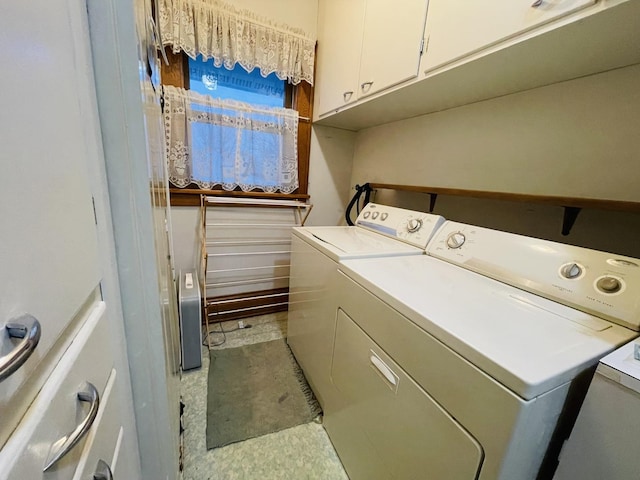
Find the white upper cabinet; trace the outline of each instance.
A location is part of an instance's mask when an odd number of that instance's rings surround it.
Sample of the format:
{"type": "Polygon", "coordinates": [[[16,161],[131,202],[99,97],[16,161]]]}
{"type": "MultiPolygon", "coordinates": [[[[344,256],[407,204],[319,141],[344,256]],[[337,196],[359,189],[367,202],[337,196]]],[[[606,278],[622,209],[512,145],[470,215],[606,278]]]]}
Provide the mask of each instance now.
{"type": "Polygon", "coordinates": [[[462,0],[431,0],[427,29],[429,40],[423,66],[425,71],[433,69],[490,46],[503,41],[566,15],[595,4],[597,0],[496,0],[483,2],[462,0]]]}
{"type": "Polygon", "coordinates": [[[321,0],[319,4],[319,20],[316,80],[315,85],[315,93],[317,97],[316,110],[321,114],[335,110],[356,100],[359,88],[358,80],[365,8],[365,0],[321,0]]]}
{"type": "Polygon", "coordinates": [[[389,0],[321,0],[319,4],[319,24],[316,87],[316,111],[319,116],[335,111],[362,98],[417,76],[420,62],[421,50],[428,0],[405,0],[401,6],[389,0]]]}
{"type": "Polygon", "coordinates": [[[387,0],[367,0],[366,8],[360,63],[359,88],[359,97],[369,95],[417,76],[420,62],[422,43],[428,2],[424,0],[405,0],[401,3],[394,2],[387,0]]]}
{"type": "MultiPolygon", "coordinates": [[[[483,2],[462,0],[429,0],[425,32],[421,33],[426,42],[417,77],[413,72],[416,51],[411,45],[412,32],[420,18],[419,7],[426,8],[426,2],[405,1],[383,11],[384,0],[367,0],[358,87],[364,82],[373,82],[366,92],[358,93],[358,100],[343,108],[331,110],[316,107],[314,121],[318,124],[357,131],[369,127],[439,111],[640,63],[640,29],[637,24],[640,17],[640,0],[492,0],[483,2]],[[380,8],[377,24],[370,12],[374,5],[380,8]]],[[[318,76],[316,93],[323,92],[324,76],[318,76]]],[[[330,69],[330,63],[318,67],[330,69]]]]}

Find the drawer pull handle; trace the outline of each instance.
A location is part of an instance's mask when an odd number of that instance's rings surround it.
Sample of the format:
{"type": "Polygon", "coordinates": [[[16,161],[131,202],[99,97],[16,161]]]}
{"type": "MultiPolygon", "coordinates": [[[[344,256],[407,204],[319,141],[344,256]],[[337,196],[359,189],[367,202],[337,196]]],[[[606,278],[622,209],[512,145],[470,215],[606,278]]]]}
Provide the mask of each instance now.
{"type": "Polygon", "coordinates": [[[22,339],[10,353],[0,357],[0,382],[6,379],[22,366],[32,354],[39,342],[41,335],[41,326],[37,319],[30,315],[26,314],[11,321],[5,325],[9,337],[22,339]]]}
{"type": "Polygon", "coordinates": [[[351,98],[354,92],[352,91],[347,91],[343,93],[343,98],[345,102],[349,101],[351,98]]]}
{"type": "Polygon", "coordinates": [[[543,0],[535,0],[531,7],[535,8],[539,7],[543,4],[543,0]]]}
{"type": "Polygon", "coordinates": [[[93,480],[114,480],[113,474],[109,466],[106,462],[99,458],[96,468],[96,470],[93,475],[93,480]]]}
{"type": "Polygon", "coordinates": [[[386,380],[394,386],[398,385],[397,384],[397,378],[388,366],[379,358],[374,354],[370,355],[370,360],[374,367],[383,375],[386,380]]]}
{"type": "Polygon", "coordinates": [[[372,81],[366,81],[368,82],[363,82],[361,85],[361,89],[365,92],[366,92],[370,89],[374,82],[372,81]]]}
{"type": "Polygon", "coordinates": [[[95,386],[89,382],[86,382],[77,394],[78,401],[89,402],[90,406],[87,415],[73,431],[61,438],[52,445],[49,457],[43,471],[46,472],[68,453],[87,433],[91,427],[97,415],[99,407],[99,394],[95,386]]]}

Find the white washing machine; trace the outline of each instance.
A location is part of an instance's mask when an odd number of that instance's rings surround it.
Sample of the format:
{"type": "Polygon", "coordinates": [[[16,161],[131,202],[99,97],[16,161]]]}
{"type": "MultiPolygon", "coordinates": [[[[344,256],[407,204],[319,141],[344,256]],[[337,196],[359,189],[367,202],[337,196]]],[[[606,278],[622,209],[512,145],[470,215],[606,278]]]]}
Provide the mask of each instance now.
{"type": "Polygon", "coordinates": [[[441,216],[370,203],[361,210],[354,227],[299,227],[292,230],[288,329],[287,335],[288,343],[320,403],[324,409],[331,396],[332,386],[329,376],[336,317],[335,290],[338,262],[343,259],[395,256],[423,255],[427,242],[444,221],[441,216]]]}
{"type": "MultiPolygon", "coordinates": [[[[601,359],[572,432],[561,453],[559,466],[553,480],[627,480],[640,478],[640,456],[638,452],[638,433],[640,429],[640,358],[634,358],[634,348],[640,350],[640,345],[635,341],[622,347],[601,359]]],[[[640,351],[636,356],[640,357],[640,351]]]]}
{"type": "Polygon", "coordinates": [[[351,479],[529,480],[552,477],[564,429],[573,421],[599,358],[638,335],[639,321],[640,260],[604,253],[447,221],[430,241],[425,256],[347,260],[342,261],[336,285],[338,310],[331,374],[336,391],[335,400],[325,412],[324,425],[351,479]]]}

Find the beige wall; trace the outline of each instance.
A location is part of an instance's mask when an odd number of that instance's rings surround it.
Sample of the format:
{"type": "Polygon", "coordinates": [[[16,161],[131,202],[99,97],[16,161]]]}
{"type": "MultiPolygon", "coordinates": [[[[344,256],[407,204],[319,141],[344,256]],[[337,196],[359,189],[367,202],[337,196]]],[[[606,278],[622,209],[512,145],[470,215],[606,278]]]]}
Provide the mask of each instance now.
{"type": "Polygon", "coordinates": [[[411,184],[536,194],[587,197],[621,200],[640,201],[640,131],[640,65],[532,90],[445,111],[396,122],[361,131],[357,139],[351,184],[367,180],[388,183],[411,184]]]}
{"type": "MultiPolygon", "coordinates": [[[[586,197],[640,202],[640,65],[605,73],[364,130],[357,134],[351,184],[374,182],[420,185],[547,195],[586,197]]],[[[450,219],[633,256],[640,257],[640,214],[597,211],[582,211],[569,237],[560,236],[563,209],[516,203],[439,196],[435,211],[450,219]]],[[[416,194],[395,194],[385,191],[378,194],[376,201],[423,210],[428,209],[428,196],[416,194]]]]}
{"type": "Polygon", "coordinates": [[[348,131],[329,127],[313,126],[310,161],[309,195],[314,206],[308,219],[307,225],[339,225],[344,223],[344,212],[351,195],[350,184],[352,162],[356,133],[348,131]]]}
{"type": "Polygon", "coordinates": [[[173,262],[177,275],[182,271],[197,270],[199,265],[200,253],[200,226],[201,220],[199,207],[172,207],[171,212],[173,252],[173,262]]]}

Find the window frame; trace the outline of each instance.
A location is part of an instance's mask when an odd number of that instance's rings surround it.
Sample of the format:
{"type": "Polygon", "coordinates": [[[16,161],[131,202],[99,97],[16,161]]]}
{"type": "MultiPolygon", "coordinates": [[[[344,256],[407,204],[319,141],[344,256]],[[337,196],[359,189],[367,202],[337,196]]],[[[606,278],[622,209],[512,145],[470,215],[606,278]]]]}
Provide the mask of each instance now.
{"type": "MultiPolygon", "coordinates": [[[[200,195],[254,198],[289,199],[306,200],[310,198],[308,190],[309,163],[311,142],[313,94],[314,90],[312,86],[304,80],[297,85],[285,83],[285,107],[297,110],[299,114],[298,137],[298,175],[299,187],[293,192],[288,194],[279,192],[275,193],[258,191],[244,192],[237,188],[231,192],[222,189],[204,190],[193,184],[183,188],[176,188],[170,182],[169,186],[171,206],[200,206],[200,195]]],[[[168,85],[189,89],[189,67],[187,55],[182,52],[174,54],[169,47],[165,47],[165,52],[168,64],[161,61],[161,84],[168,85]]]]}

